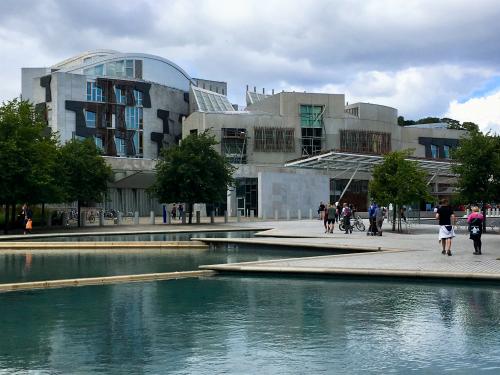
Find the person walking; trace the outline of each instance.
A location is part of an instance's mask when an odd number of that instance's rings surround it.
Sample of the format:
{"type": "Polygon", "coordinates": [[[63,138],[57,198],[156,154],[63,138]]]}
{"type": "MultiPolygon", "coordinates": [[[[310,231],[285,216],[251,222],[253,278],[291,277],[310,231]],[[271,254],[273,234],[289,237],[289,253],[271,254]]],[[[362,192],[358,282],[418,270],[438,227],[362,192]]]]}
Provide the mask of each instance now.
{"type": "Polygon", "coordinates": [[[332,204],[330,203],[328,207],[327,213],[328,217],[328,229],[329,233],[333,233],[334,228],[336,211],[336,207],[332,204]]]}
{"type": "Polygon", "coordinates": [[[33,226],[33,220],[32,222],[33,216],[33,212],[29,206],[25,203],[22,208],[22,210],[21,214],[24,220],[24,234],[31,234],[31,233],[33,226]]]}
{"type": "Polygon", "coordinates": [[[377,202],[372,202],[372,203],[369,208],[368,212],[369,222],[369,228],[367,234],[368,235],[376,235],[377,231],[376,220],[376,211],[378,207],[376,203],[377,202]]]}
{"type": "Polygon", "coordinates": [[[179,214],[179,220],[182,220],[184,213],[184,208],[182,204],[179,204],[178,208],[179,214]]]}
{"type": "Polygon", "coordinates": [[[385,208],[378,205],[375,211],[375,222],[377,233],[378,236],[382,236],[382,228],[383,222],[385,218],[385,208]]]}
{"type": "Polygon", "coordinates": [[[319,219],[322,220],[326,219],[325,218],[325,213],[326,207],[322,200],[318,208],[319,219]]]}
{"type": "Polygon", "coordinates": [[[467,219],[470,236],[469,238],[473,241],[474,250],[473,255],[481,255],[481,248],[482,244],[481,240],[482,230],[484,220],[484,216],[480,212],[479,206],[473,206],[471,213],[467,219]]]}
{"type": "Polygon", "coordinates": [[[442,255],[446,254],[451,257],[452,253],[451,250],[452,242],[452,238],[456,236],[453,229],[453,225],[455,222],[455,216],[453,211],[449,204],[447,199],[443,199],[440,206],[437,211],[436,218],[439,222],[439,240],[442,245],[442,255]]]}
{"type": "Polygon", "coordinates": [[[335,214],[335,220],[338,224],[341,216],[341,213],[342,209],[339,202],[335,202],[336,213],[335,214]]]}
{"type": "Polygon", "coordinates": [[[174,203],[171,210],[171,215],[172,219],[174,219],[175,221],[177,212],[176,204],[174,203]]]}
{"type": "Polygon", "coordinates": [[[325,228],[325,233],[328,233],[329,229],[328,218],[329,220],[328,212],[329,211],[325,210],[324,211],[321,216],[322,216],[324,228],[325,228]]]}
{"type": "Polygon", "coordinates": [[[345,234],[351,233],[352,235],[352,228],[350,224],[350,221],[352,212],[347,203],[344,203],[343,206],[342,212],[345,230],[345,234]]]}

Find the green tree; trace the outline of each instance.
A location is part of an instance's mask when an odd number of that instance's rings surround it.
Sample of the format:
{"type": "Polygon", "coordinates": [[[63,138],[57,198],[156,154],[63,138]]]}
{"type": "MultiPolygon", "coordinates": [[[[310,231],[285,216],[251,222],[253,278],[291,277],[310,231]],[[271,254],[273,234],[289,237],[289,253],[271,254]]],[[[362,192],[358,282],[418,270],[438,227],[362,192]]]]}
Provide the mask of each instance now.
{"type": "Polygon", "coordinates": [[[416,124],[422,124],[439,123],[441,121],[440,118],[434,117],[425,117],[427,118],[418,119],[420,120],[416,121],[416,124]]]}
{"type": "Polygon", "coordinates": [[[80,226],[80,213],[82,204],[88,204],[91,202],[100,202],[104,199],[107,189],[108,182],[113,181],[113,174],[110,166],[106,164],[99,151],[92,139],[88,138],[83,140],[71,140],[61,147],[60,154],[59,168],[61,176],[61,182],[65,192],[65,201],[77,201],[78,213],[78,226],[80,226]]]}
{"type": "MultiPolygon", "coordinates": [[[[393,231],[396,231],[396,214],[403,205],[418,201],[431,199],[428,189],[427,182],[427,173],[419,167],[417,163],[406,159],[410,154],[410,150],[404,151],[395,151],[384,155],[384,162],[374,167],[372,180],[369,183],[369,195],[378,203],[387,206],[392,203],[394,207],[393,214],[393,231]]],[[[402,229],[399,217],[398,226],[398,232],[402,229]]]]}
{"type": "MultiPolygon", "coordinates": [[[[464,202],[479,204],[483,207],[483,214],[486,215],[485,204],[487,203],[500,201],[500,135],[484,134],[478,131],[471,131],[468,136],[460,139],[459,145],[456,149],[452,151],[452,159],[454,163],[452,169],[458,176],[457,185],[460,199],[464,202]]],[[[486,219],[484,222],[484,228],[486,231],[486,219]]]]}
{"type": "Polygon", "coordinates": [[[42,114],[36,111],[33,105],[26,101],[15,99],[0,106],[0,204],[5,204],[5,222],[4,231],[8,232],[8,224],[15,216],[16,203],[28,202],[32,203],[60,202],[62,198],[62,192],[57,182],[57,152],[58,146],[56,138],[47,131],[46,122],[42,114]],[[9,209],[13,210],[9,221],[9,209]]]}
{"type": "Polygon", "coordinates": [[[228,187],[233,184],[232,175],[234,168],[225,157],[219,154],[213,146],[217,145],[215,138],[206,131],[200,134],[192,134],[182,140],[180,145],[162,151],[156,167],[156,179],[151,189],[156,197],[163,202],[186,202],[189,206],[189,223],[192,223],[192,209],[194,203],[202,203],[219,202],[225,200],[228,187]]]}

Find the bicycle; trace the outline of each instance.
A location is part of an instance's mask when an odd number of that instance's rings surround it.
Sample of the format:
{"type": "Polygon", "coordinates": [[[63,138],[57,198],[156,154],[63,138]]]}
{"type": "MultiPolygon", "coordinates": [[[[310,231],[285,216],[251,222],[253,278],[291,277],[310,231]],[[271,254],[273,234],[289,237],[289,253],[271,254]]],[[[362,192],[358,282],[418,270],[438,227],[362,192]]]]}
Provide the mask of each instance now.
{"type": "MultiPolygon", "coordinates": [[[[365,231],[366,229],[361,217],[358,215],[353,218],[351,218],[350,223],[350,230],[355,229],[361,232],[365,231]]],[[[345,231],[344,218],[342,215],[339,220],[339,230],[344,231],[345,231]]]]}

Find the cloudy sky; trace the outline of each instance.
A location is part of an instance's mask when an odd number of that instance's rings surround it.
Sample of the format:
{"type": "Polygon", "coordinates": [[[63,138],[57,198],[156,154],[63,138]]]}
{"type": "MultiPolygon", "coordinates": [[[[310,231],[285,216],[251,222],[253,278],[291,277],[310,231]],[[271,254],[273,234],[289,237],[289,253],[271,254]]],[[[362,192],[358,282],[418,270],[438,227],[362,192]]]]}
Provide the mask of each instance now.
{"type": "Polygon", "coordinates": [[[463,121],[474,121],[484,129],[500,130],[500,0],[407,0],[403,1],[389,0],[258,0],[250,1],[228,0],[119,0],[59,0],[0,0],[0,40],[2,51],[0,62],[0,101],[20,95],[20,67],[48,66],[86,50],[105,49],[156,54],[174,61],[194,77],[227,81],[230,100],[243,105],[246,84],[266,89],[337,93],[345,93],[347,102],[364,101],[396,107],[406,119],[416,119],[427,116],[450,117],[463,121]]]}

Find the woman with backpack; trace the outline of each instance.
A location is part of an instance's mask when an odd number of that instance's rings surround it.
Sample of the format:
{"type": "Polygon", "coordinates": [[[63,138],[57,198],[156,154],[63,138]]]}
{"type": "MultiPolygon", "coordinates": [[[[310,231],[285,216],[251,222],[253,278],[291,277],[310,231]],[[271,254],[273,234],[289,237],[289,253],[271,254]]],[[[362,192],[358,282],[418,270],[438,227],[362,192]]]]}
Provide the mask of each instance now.
{"type": "Polygon", "coordinates": [[[469,238],[473,241],[474,250],[473,255],[481,255],[481,247],[482,243],[481,241],[482,229],[484,220],[484,216],[478,211],[480,211],[478,206],[472,207],[472,212],[467,219],[470,236],[469,238]]]}

